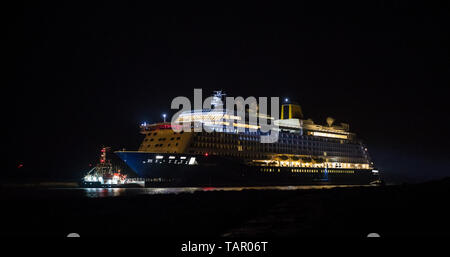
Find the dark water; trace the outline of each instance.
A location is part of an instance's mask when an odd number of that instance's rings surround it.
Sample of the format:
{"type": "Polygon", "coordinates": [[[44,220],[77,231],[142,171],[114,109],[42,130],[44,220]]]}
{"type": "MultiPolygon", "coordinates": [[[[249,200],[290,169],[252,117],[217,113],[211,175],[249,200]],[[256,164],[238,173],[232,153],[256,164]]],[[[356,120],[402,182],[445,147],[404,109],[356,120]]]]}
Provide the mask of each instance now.
{"type": "Polygon", "coordinates": [[[214,192],[221,191],[226,192],[252,190],[300,190],[323,189],[354,187],[356,186],[346,186],[342,185],[340,186],[283,186],[261,187],[194,187],[172,188],[75,188],[47,189],[52,190],[56,193],[63,191],[71,192],[83,195],[92,198],[112,197],[127,196],[149,195],[170,194],[205,192],[214,192]]]}
{"type": "Polygon", "coordinates": [[[190,194],[204,192],[238,192],[250,190],[263,192],[264,191],[292,191],[313,190],[317,190],[338,188],[361,187],[373,187],[371,186],[339,185],[322,185],[300,186],[276,186],[254,187],[189,187],[167,188],[85,188],[65,186],[66,187],[59,187],[49,183],[47,184],[11,185],[6,188],[7,192],[17,197],[19,196],[30,197],[42,195],[48,197],[59,197],[63,196],[68,197],[82,197],[95,198],[118,197],[124,197],[160,195],[165,195],[190,194]]]}
{"type": "Polygon", "coordinates": [[[378,187],[338,187],[322,186],[227,188],[120,188],[110,189],[78,188],[51,188],[31,186],[1,188],[0,196],[5,223],[1,231],[1,235],[48,235],[63,236],[74,232],[89,236],[122,236],[187,237],[257,236],[270,237],[299,236],[339,236],[343,235],[360,237],[375,232],[383,236],[410,235],[446,235],[450,229],[450,209],[446,207],[450,193],[450,179],[431,183],[378,187]]]}

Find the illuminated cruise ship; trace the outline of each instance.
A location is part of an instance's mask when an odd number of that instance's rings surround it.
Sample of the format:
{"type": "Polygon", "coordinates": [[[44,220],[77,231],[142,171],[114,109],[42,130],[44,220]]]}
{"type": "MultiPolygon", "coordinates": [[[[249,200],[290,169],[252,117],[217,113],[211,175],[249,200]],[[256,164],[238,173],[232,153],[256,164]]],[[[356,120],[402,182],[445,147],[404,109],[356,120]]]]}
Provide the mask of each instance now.
{"type": "MultiPolygon", "coordinates": [[[[256,115],[277,125],[278,133],[278,141],[271,143],[261,143],[261,137],[265,135],[259,127],[237,122],[223,122],[227,120],[238,120],[240,118],[214,109],[203,109],[184,112],[176,117],[175,123],[191,124],[191,128],[202,126],[214,127],[213,132],[189,130],[177,132],[174,128],[174,123],[167,122],[151,124],[141,123],[141,132],[144,136],[142,143],[137,151],[120,151],[114,152],[150,187],[184,186],[266,186],[307,185],[361,185],[376,184],[380,182],[378,171],[374,169],[366,147],[349,129],[349,125],[344,123],[334,124],[333,118],[327,118],[327,125],[317,125],[310,119],[304,119],[300,105],[286,101],[281,106],[280,120],[267,116],[262,116],[247,109],[246,115],[256,115]]],[[[221,92],[216,92],[215,98],[222,98],[221,92]]]]}

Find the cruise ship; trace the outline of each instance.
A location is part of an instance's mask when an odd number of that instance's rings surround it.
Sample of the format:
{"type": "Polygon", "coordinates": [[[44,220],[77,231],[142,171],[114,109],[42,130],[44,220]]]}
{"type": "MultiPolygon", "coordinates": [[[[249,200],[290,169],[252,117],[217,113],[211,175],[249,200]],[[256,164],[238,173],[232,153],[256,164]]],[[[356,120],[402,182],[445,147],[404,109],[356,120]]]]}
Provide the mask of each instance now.
{"type": "MultiPolygon", "coordinates": [[[[224,187],[247,186],[285,186],[308,185],[375,185],[380,183],[380,177],[371,160],[366,146],[349,129],[349,125],[344,123],[335,124],[334,119],[328,117],[324,125],[315,124],[311,119],[304,119],[301,106],[286,99],[281,105],[279,120],[267,115],[261,115],[250,108],[246,108],[246,117],[255,116],[277,125],[278,140],[271,143],[261,143],[261,137],[266,135],[260,127],[238,122],[225,122],[238,120],[240,118],[217,108],[194,110],[183,112],[170,122],[165,122],[150,124],[142,123],[139,130],[144,137],[138,151],[119,151],[115,152],[137,175],[149,187],[224,187]],[[190,130],[175,129],[176,124],[189,124],[190,130]],[[207,131],[193,129],[200,126],[215,127],[207,131]]],[[[221,91],[216,91],[212,99],[221,100],[224,96],[221,91]]]]}

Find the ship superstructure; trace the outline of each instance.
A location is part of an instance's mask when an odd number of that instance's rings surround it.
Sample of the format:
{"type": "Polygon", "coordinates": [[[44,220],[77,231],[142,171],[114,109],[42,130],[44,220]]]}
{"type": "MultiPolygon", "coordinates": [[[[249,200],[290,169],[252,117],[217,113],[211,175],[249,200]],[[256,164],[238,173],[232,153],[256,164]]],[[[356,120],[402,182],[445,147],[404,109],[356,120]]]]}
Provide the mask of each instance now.
{"type": "MultiPolygon", "coordinates": [[[[146,179],[148,186],[227,186],[329,184],[368,184],[378,182],[379,177],[369,156],[366,146],[349,129],[349,125],[344,123],[334,124],[333,118],[328,118],[326,125],[315,124],[311,119],[304,119],[300,105],[287,101],[281,105],[281,119],[275,119],[267,115],[261,115],[249,108],[245,111],[247,116],[255,115],[277,126],[278,140],[273,143],[261,143],[261,136],[265,135],[258,126],[239,122],[240,117],[217,108],[188,111],[180,114],[173,123],[141,124],[141,133],[145,136],[138,151],[120,151],[115,153],[140,176],[146,179]],[[191,131],[174,132],[173,125],[191,123],[191,131]],[[202,130],[198,132],[193,131],[196,126],[208,126],[212,132],[202,130]]],[[[216,92],[215,97],[220,98],[220,93],[216,92]]]]}

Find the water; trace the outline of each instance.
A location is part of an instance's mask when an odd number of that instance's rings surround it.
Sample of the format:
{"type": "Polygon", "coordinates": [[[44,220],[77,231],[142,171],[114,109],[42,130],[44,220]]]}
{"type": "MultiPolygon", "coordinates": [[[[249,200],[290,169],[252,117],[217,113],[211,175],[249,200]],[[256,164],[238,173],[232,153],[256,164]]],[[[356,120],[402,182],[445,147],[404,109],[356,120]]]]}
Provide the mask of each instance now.
{"type": "Polygon", "coordinates": [[[191,187],[169,188],[63,188],[47,189],[49,190],[66,191],[64,192],[76,191],[72,193],[80,194],[86,197],[93,198],[115,197],[124,196],[152,195],[171,194],[189,193],[215,191],[232,191],[255,190],[300,190],[323,189],[328,189],[340,187],[355,187],[352,185],[315,185],[313,186],[281,186],[259,187],[191,187]]]}
{"type": "Polygon", "coordinates": [[[444,235],[449,231],[450,225],[448,221],[450,214],[445,204],[450,186],[448,181],[425,184],[384,187],[336,186],[321,185],[307,186],[258,187],[214,188],[210,187],[168,188],[80,188],[68,185],[50,185],[10,186],[0,188],[0,197],[6,222],[0,233],[4,235],[66,236],[70,233],[77,233],[83,236],[134,236],[138,235],[164,237],[218,237],[224,235],[230,235],[234,237],[268,237],[276,235],[290,236],[327,235],[335,236],[344,234],[365,237],[370,233],[377,233],[382,236],[395,235],[444,235]]]}

